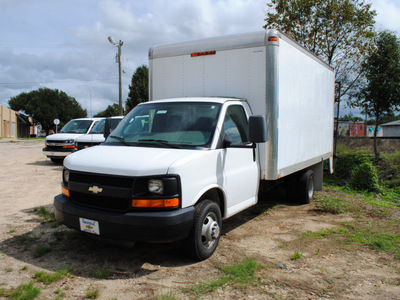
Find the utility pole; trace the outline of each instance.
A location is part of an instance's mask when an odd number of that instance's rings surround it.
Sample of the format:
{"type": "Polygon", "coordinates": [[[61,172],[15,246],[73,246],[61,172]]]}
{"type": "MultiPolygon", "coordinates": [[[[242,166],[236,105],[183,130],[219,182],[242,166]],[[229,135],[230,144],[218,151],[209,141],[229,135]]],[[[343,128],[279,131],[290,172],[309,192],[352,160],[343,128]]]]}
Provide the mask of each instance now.
{"type": "Polygon", "coordinates": [[[118,62],[119,76],[119,115],[122,116],[123,116],[122,96],[122,82],[121,75],[122,77],[121,58],[121,48],[123,44],[123,43],[120,39],[118,43],[115,43],[113,38],[110,35],[108,38],[109,42],[118,48],[118,52],[116,58],[117,64],[118,62]]]}
{"type": "Polygon", "coordinates": [[[334,158],[334,167],[336,163],[336,152],[339,135],[339,118],[340,114],[339,113],[340,107],[341,89],[341,82],[339,81],[334,82],[338,85],[337,102],[337,109],[336,124],[336,128],[334,140],[334,154],[333,152],[334,158]]]}

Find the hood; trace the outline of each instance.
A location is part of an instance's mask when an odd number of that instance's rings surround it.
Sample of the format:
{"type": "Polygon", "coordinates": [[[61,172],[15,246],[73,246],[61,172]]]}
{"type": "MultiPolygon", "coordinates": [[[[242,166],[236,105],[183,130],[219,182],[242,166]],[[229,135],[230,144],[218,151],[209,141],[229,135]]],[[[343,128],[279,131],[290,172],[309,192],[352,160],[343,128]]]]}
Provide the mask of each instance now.
{"type": "Polygon", "coordinates": [[[101,143],[105,141],[104,135],[102,134],[84,134],[86,135],[79,136],[76,140],[76,142],[85,143],[101,143]]]}
{"type": "Polygon", "coordinates": [[[64,161],[64,166],[71,170],[94,173],[118,175],[123,176],[146,176],[168,174],[169,167],[175,162],[179,160],[186,160],[197,156],[201,151],[182,149],[139,147],[111,146],[100,145],[78,151],[66,157],[64,161]]]}
{"type": "Polygon", "coordinates": [[[82,134],[64,133],[59,133],[55,134],[47,136],[45,140],[48,141],[48,140],[53,141],[59,141],[70,140],[74,140],[78,137],[83,135],[82,134]]]}

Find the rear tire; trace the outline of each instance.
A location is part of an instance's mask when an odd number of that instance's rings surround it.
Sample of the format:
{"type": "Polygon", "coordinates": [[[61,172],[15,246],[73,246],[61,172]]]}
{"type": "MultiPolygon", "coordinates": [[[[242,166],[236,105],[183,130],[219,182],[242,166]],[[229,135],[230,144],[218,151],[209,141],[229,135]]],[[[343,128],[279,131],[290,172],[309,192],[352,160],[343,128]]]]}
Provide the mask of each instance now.
{"type": "Polygon", "coordinates": [[[298,186],[298,199],[299,203],[304,204],[308,204],[312,201],[314,194],[314,186],[315,188],[314,182],[314,178],[313,171],[309,170],[307,172],[302,175],[299,179],[298,186]]]}
{"type": "Polygon", "coordinates": [[[196,260],[200,261],[210,258],[215,251],[218,245],[220,238],[222,221],[221,223],[221,214],[219,205],[211,200],[205,200],[196,205],[193,226],[190,234],[187,239],[187,243],[190,253],[196,260]]]}

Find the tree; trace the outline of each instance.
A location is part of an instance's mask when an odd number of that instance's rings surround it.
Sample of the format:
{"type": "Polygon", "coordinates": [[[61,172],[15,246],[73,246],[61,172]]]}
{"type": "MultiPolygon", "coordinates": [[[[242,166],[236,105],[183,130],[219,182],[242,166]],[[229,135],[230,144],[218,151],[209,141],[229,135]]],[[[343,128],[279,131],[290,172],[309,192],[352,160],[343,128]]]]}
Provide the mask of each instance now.
{"type": "Polygon", "coordinates": [[[93,116],[96,117],[106,117],[119,116],[119,105],[115,103],[113,105],[109,105],[106,109],[107,110],[102,111],[95,115],[93,116]]]}
{"type": "Polygon", "coordinates": [[[374,19],[376,12],[370,9],[372,5],[363,0],[271,0],[271,3],[267,4],[269,8],[265,20],[267,22],[264,28],[275,28],[285,33],[311,52],[336,69],[336,80],[341,82],[336,98],[345,96],[360,75],[361,60],[373,44],[374,34],[374,19]]]}
{"type": "MultiPolygon", "coordinates": [[[[330,65],[335,69],[335,77],[337,83],[335,91],[335,100],[338,104],[337,116],[339,116],[340,101],[342,97],[350,94],[355,89],[355,84],[360,80],[362,59],[372,46],[374,37],[374,19],[376,12],[371,9],[371,4],[363,0],[272,0],[267,5],[266,24],[264,28],[276,28],[292,38],[301,45],[330,65]]],[[[338,135],[336,131],[335,138],[335,154],[338,135]]]]}
{"type": "Polygon", "coordinates": [[[145,102],[149,100],[148,81],[149,83],[148,76],[148,66],[143,65],[138,67],[132,77],[131,84],[129,87],[129,91],[128,98],[126,102],[126,112],[128,112],[132,109],[138,104],[142,102],[145,102]]]}
{"type": "Polygon", "coordinates": [[[60,126],[62,126],[71,119],[83,117],[87,117],[87,110],[82,108],[75,98],[69,96],[64,92],[57,90],[58,89],[53,90],[46,88],[40,88],[38,89],[25,94],[25,92],[11,98],[8,102],[11,109],[18,111],[22,110],[23,111],[41,124],[42,128],[48,133],[50,129],[54,128],[54,119],[60,119],[60,126]]]}
{"type": "MultiPolygon", "coordinates": [[[[365,86],[360,89],[359,93],[356,94],[356,98],[352,105],[366,109],[368,115],[374,118],[376,129],[380,125],[385,118],[394,116],[394,112],[400,108],[400,40],[396,35],[388,31],[380,32],[376,40],[376,49],[368,54],[362,66],[366,80],[365,86]]],[[[377,145],[377,129],[374,132],[374,147],[375,157],[379,156],[377,145]]]]}

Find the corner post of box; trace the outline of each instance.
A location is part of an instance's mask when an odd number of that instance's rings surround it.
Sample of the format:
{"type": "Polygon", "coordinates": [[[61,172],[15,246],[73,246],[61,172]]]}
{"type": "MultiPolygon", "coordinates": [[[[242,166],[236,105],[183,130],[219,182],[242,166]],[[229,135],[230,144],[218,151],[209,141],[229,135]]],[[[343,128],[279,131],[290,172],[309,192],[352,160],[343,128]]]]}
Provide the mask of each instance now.
{"type": "Polygon", "coordinates": [[[268,156],[265,160],[270,163],[266,168],[266,179],[278,179],[278,139],[279,99],[279,77],[278,79],[279,71],[279,46],[280,34],[278,30],[272,29],[266,32],[265,40],[266,48],[266,112],[265,112],[267,124],[268,142],[266,144],[268,156]]]}

